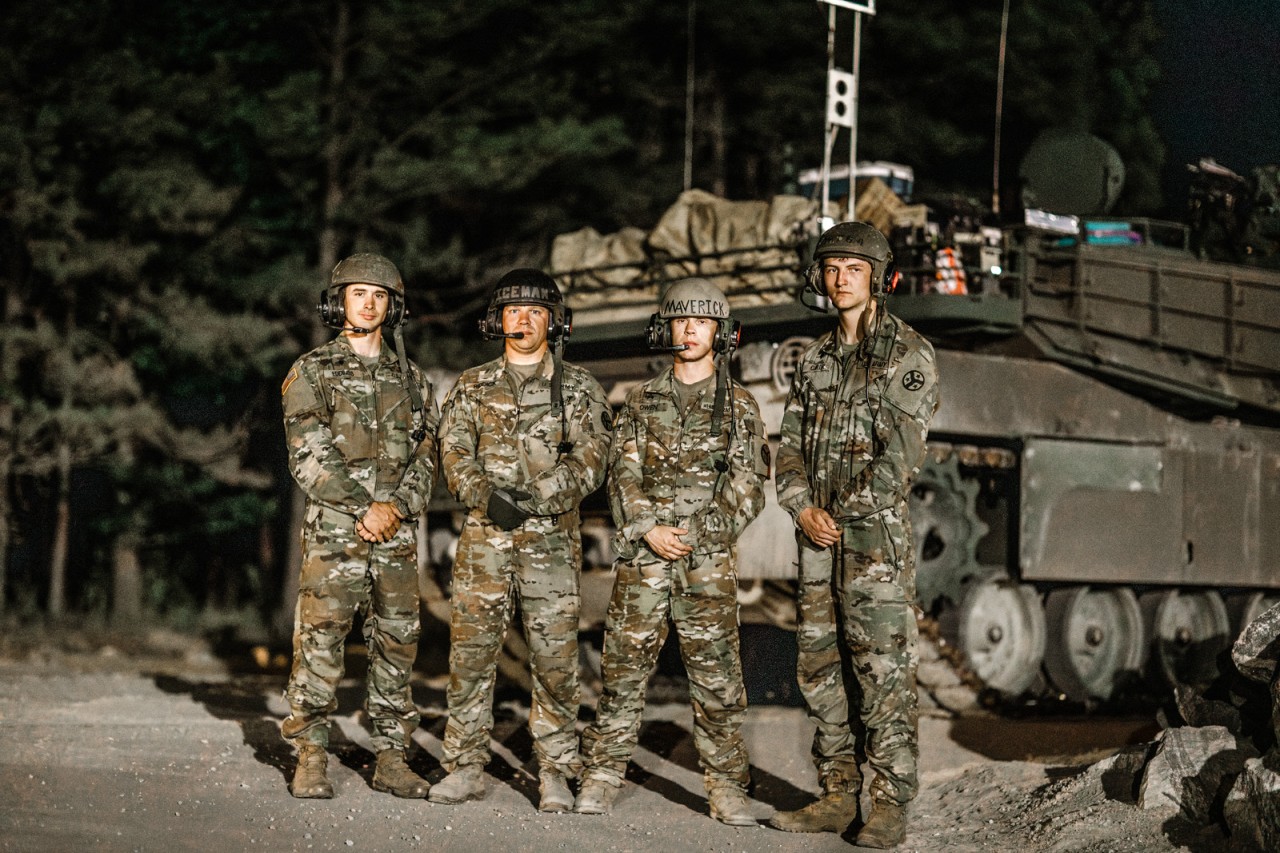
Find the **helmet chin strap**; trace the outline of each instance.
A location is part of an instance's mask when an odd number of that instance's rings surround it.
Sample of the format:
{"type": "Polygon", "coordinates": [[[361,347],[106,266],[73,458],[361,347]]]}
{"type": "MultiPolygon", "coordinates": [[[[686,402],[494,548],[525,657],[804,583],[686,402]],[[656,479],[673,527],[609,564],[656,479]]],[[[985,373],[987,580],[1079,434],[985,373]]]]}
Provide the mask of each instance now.
{"type": "Polygon", "coordinates": [[[424,409],[424,403],[419,386],[413,379],[408,366],[406,351],[401,330],[402,324],[397,324],[393,330],[394,346],[396,350],[403,379],[410,397],[414,416],[415,428],[411,434],[414,441],[419,444],[425,439],[426,435],[424,409]]]}
{"type": "Polygon", "coordinates": [[[716,385],[711,426],[712,434],[719,434],[724,417],[726,398],[729,384],[728,371],[728,362],[727,353],[716,356],[716,385]]]}
{"type": "Polygon", "coordinates": [[[574,445],[569,439],[566,410],[563,397],[563,358],[564,336],[559,334],[551,343],[553,366],[551,382],[551,396],[553,412],[558,412],[561,422],[561,439],[557,446],[557,454],[561,456],[571,451],[574,445]]]}

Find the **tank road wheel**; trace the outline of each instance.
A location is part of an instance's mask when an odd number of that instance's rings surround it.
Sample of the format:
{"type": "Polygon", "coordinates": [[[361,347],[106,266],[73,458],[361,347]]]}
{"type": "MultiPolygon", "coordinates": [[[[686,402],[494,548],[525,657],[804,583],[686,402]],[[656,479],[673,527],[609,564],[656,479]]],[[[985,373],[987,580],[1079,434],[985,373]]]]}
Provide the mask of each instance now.
{"type": "Polygon", "coordinates": [[[931,611],[939,598],[945,598],[954,604],[960,602],[964,581],[977,573],[976,550],[978,542],[987,532],[987,525],[979,519],[976,510],[978,482],[962,478],[957,461],[954,457],[945,462],[926,461],[914,483],[909,498],[909,509],[916,556],[917,600],[926,612],[931,611]]]}
{"type": "Polygon", "coordinates": [[[1139,599],[1148,635],[1151,639],[1150,668],[1171,687],[1178,684],[1206,685],[1218,674],[1216,657],[1231,644],[1231,626],[1226,607],[1220,595],[1212,590],[1165,590],[1145,594],[1139,599]]]}
{"type": "Polygon", "coordinates": [[[1241,635],[1248,626],[1252,622],[1273,606],[1280,603],[1280,593],[1272,592],[1254,592],[1228,596],[1225,600],[1232,627],[1232,636],[1237,637],[1241,635]]]}
{"type": "Polygon", "coordinates": [[[1038,595],[1032,587],[1016,583],[1003,576],[968,583],[959,608],[947,614],[952,640],[964,654],[969,669],[989,687],[1008,697],[1020,695],[1038,682],[1046,644],[1046,631],[1044,615],[1038,595]]]}
{"type": "Polygon", "coordinates": [[[1124,680],[1140,673],[1144,662],[1144,641],[1142,614],[1135,594],[1128,588],[1102,589],[1080,586],[1052,591],[1046,598],[1045,610],[1049,641],[1046,648],[1045,667],[1053,684],[1070,699],[1081,703],[1090,699],[1107,700],[1124,680]]]}

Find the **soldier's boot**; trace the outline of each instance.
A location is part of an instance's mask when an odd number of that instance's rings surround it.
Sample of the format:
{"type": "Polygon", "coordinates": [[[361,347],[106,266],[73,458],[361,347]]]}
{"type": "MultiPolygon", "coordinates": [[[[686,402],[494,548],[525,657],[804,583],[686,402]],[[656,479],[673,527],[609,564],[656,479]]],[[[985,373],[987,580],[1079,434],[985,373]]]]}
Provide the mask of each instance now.
{"type": "Polygon", "coordinates": [[[405,761],[405,754],[401,749],[382,749],[377,755],[375,772],[372,781],[372,787],[378,791],[390,793],[398,797],[418,799],[426,797],[430,789],[429,783],[410,768],[405,761]]]}
{"type": "Polygon", "coordinates": [[[601,778],[589,777],[582,784],[574,804],[574,813],[590,815],[601,815],[609,813],[620,789],[601,778]]]}
{"type": "Polygon", "coordinates": [[[856,846],[879,849],[889,849],[902,843],[906,836],[906,806],[886,799],[876,798],[873,802],[871,812],[865,824],[856,837],[856,846]]]}
{"type": "Polygon", "coordinates": [[[853,791],[829,791],[824,793],[820,799],[798,810],[778,812],[769,820],[769,824],[778,829],[791,832],[842,832],[859,817],[859,794],[853,791]]]}
{"type": "Polygon", "coordinates": [[[540,800],[538,808],[540,812],[567,812],[573,809],[575,801],[564,774],[553,768],[547,768],[540,771],[540,800]]]}
{"type": "Polygon", "coordinates": [[[297,763],[290,788],[292,795],[296,798],[332,798],[334,794],[333,788],[326,775],[327,765],[327,754],[322,746],[309,742],[302,742],[298,749],[297,763]]]}
{"type": "Polygon", "coordinates": [[[750,809],[745,795],[740,789],[730,786],[720,786],[712,789],[708,796],[710,816],[722,823],[733,826],[756,826],[757,822],[750,809]]]}
{"type": "Polygon", "coordinates": [[[478,764],[461,765],[438,783],[431,787],[428,797],[431,802],[446,804],[457,804],[471,800],[479,800],[485,796],[485,787],[482,767],[478,764]]]}

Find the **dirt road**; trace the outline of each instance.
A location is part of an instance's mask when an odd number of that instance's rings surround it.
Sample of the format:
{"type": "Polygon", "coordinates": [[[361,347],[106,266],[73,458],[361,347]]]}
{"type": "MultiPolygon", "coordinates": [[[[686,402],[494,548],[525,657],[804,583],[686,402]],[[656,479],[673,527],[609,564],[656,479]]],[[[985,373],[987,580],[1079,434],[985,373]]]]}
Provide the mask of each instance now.
{"type": "MultiPolygon", "coordinates": [[[[359,710],[360,686],[351,679],[341,691],[331,770],[338,796],[330,801],[295,801],[285,789],[293,758],[280,736],[282,674],[230,674],[221,661],[202,653],[157,660],[88,651],[78,656],[27,654],[22,660],[0,660],[0,851],[342,850],[483,853],[490,851],[831,851],[852,849],[851,837],[792,835],[762,825],[775,809],[795,808],[809,802],[816,785],[808,754],[811,728],[798,708],[753,706],[747,724],[758,828],[726,828],[707,817],[686,702],[661,700],[650,706],[630,780],[610,816],[542,815],[535,810],[537,787],[525,723],[528,709],[515,691],[500,695],[487,799],[455,807],[401,800],[370,790],[373,756],[359,710]]],[[[1138,851],[1221,848],[1221,834],[1184,825],[1172,810],[1145,810],[1107,798],[1087,765],[1129,743],[1150,740],[1156,728],[1148,721],[1098,719],[1045,721],[927,716],[921,721],[922,795],[913,803],[907,850],[1138,851]]],[[[442,680],[418,677],[413,691],[424,716],[411,764],[434,782],[443,775],[438,761],[445,720],[442,680]]]]}

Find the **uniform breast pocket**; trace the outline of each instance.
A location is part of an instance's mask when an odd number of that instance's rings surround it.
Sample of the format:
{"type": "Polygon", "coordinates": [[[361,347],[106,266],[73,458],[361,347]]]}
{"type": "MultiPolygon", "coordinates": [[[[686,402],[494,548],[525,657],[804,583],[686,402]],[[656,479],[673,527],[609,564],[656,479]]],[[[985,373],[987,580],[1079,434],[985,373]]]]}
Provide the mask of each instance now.
{"type": "Polygon", "coordinates": [[[816,394],[823,394],[831,392],[838,383],[839,379],[836,370],[824,368],[811,371],[805,375],[805,387],[808,392],[816,394]]]}
{"type": "Polygon", "coordinates": [[[825,430],[829,415],[832,410],[838,384],[838,377],[834,371],[825,370],[812,372],[806,378],[804,389],[804,401],[807,444],[811,447],[825,430]]]}
{"type": "Polygon", "coordinates": [[[334,389],[330,427],[334,443],[341,451],[348,461],[366,460],[376,456],[376,440],[370,420],[359,404],[359,400],[351,395],[348,389],[338,387],[334,389]]]}
{"type": "Polygon", "coordinates": [[[395,385],[385,385],[380,389],[379,400],[379,428],[387,431],[384,440],[396,435],[402,436],[408,433],[412,428],[413,421],[412,404],[407,392],[403,386],[395,385]]]}

